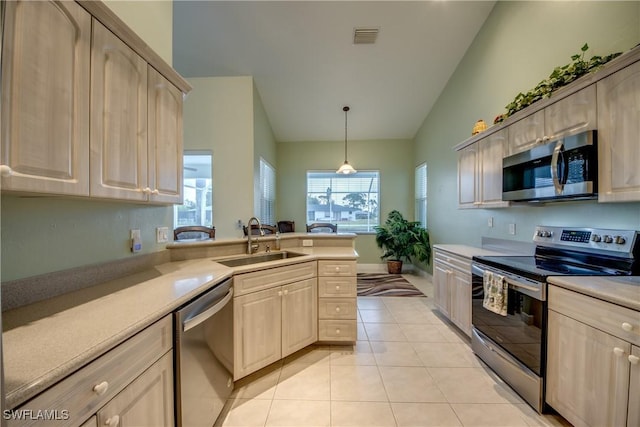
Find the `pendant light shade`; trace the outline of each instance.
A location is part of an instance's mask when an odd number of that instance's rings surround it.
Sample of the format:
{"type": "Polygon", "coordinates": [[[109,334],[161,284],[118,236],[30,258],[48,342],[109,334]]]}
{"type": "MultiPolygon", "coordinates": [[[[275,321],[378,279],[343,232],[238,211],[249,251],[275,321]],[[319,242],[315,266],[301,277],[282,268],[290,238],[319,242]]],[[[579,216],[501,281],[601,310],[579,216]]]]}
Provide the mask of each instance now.
{"type": "Polygon", "coordinates": [[[345,114],[345,157],[344,162],[335,173],[342,174],[354,174],[357,172],[349,163],[347,159],[347,114],[350,109],[348,106],[343,106],[343,110],[345,114]]]}

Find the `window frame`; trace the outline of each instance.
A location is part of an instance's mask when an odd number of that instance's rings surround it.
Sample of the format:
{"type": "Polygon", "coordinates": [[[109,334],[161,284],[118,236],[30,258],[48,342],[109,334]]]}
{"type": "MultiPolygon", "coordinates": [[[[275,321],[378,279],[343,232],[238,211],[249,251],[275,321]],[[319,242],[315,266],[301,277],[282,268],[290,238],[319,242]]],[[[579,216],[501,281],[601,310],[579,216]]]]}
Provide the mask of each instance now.
{"type": "MultiPolygon", "coordinates": [[[[305,208],[305,220],[307,223],[318,222],[328,222],[338,224],[338,232],[346,232],[361,235],[366,235],[375,234],[375,227],[380,225],[380,214],[381,210],[380,206],[381,194],[381,174],[380,170],[372,169],[370,170],[359,170],[355,175],[344,175],[336,174],[335,170],[306,170],[306,177],[305,208]],[[366,193],[366,191],[359,192],[357,191],[331,191],[330,195],[335,204],[342,207],[351,208],[351,210],[345,210],[347,217],[355,216],[353,220],[344,220],[331,216],[336,214],[329,209],[330,216],[324,219],[317,217],[314,213],[314,218],[310,220],[310,206],[309,202],[315,193],[319,195],[323,192],[317,191],[310,191],[310,179],[321,179],[326,177],[313,177],[312,174],[321,175],[326,175],[327,179],[347,180],[352,179],[362,179],[363,175],[373,175],[376,185],[376,191],[369,191],[375,197],[368,196],[369,200],[375,201],[375,207],[367,212],[374,213],[366,218],[369,222],[365,224],[365,229],[352,229],[351,221],[356,221],[357,209],[352,206],[347,206],[337,203],[344,201],[344,197],[339,200],[334,199],[338,195],[345,195],[356,193],[366,193]]],[[[368,211],[360,210],[360,214],[368,211]]],[[[365,204],[369,201],[365,200],[365,204]]]]}
{"type": "Polygon", "coordinates": [[[257,189],[254,204],[254,208],[256,215],[262,224],[264,224],[276,226],[276,200],[277,196],[276,191],[276,169],[272,164],[262,157],[259,158],[259,174],[257,182],[257,189]],[[264,182],[269,178],[271,182],[264,182]]]}
{"type": "Polygon", "coordinates": [[[428,206],[428,172],[427,163],[423,162],[415,168],[414,177],[414,202],[415,200],[414,210],[415,220],[420,222],[423,228],[427,229],[427,222],[428,214],[427,210],[428,206]],[[418,181],[422,179],[422,183],[418,181]]]}
{"type": "Polygon", "coordinates": [[[183,204],[174,204],[173,217],[173,224],[174,228],[187,225],[196,225],[210,227],[214,227],[214,213],[213,198],[214,196],[213,167],[214,158],[212,150],[183,150],[183,204]],[[185,157],[189,156],[210,156],[210,178],[204,178],[211,180],[207,187],[207,193],[204,194],[206,199],[208,191],[210,187],[211,199],[211,219],[210,224],[206,219],[206,214],[205,219],[198,222],[192,221],[185,223],[179,223],[179,216],[178,211],[180,206],[184,206],[187,199],[185,198],[186,192],[184,188],[189,178],[184,177],[185,172],[186,170],[184,166],[188,164],[185,157]]]}

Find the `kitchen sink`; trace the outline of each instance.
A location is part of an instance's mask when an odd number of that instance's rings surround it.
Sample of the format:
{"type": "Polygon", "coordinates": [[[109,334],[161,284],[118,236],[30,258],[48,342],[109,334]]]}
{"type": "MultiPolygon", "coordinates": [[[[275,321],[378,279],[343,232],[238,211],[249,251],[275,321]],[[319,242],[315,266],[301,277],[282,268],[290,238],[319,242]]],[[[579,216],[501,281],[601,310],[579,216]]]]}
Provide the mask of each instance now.
{"type": "Polygon", "coordinates": [[[304,256],[304,254],[301,254],[283,251],[284,252],[277,252],[267,253],[255,255],[245,255],[240,257],[216,261],[214,261],[229,267],[234,267],[254,264],[297,257],[304,256]]]}

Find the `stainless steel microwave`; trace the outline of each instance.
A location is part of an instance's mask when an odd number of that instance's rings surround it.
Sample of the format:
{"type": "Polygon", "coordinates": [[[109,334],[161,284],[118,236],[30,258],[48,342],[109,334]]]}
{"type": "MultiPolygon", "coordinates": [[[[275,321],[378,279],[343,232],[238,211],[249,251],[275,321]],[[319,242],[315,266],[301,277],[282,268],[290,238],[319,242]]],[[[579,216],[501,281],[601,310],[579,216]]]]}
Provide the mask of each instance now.
{"type": "Polygon", "coordinates": [[[526,151],[518,153],[503,159],[503,185],[502,200],[510,201],[544,202],[577,199],[595,199],[597,195],[597,132],[593,130],[551,141],[543,145],[538,145],[526,151]]]}

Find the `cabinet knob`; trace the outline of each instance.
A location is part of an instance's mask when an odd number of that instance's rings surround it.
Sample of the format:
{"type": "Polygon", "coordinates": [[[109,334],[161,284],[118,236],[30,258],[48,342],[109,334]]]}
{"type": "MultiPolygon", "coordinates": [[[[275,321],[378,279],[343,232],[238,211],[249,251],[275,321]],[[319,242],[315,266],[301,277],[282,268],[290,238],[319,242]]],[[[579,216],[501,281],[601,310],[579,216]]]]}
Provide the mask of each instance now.
{"type": "Polygon", "coordinates": [[[544,143],[548,142],[551,138],[550,137],[545,135],[544,137],[543,135],[542,142],[544,143]]]}
{"type": "Polygon", "coordinates": [[[336,307],[335,310],[335,311],[339,313],[341,311],[340,307],[336,307]]]}
{"type": "Polygon", "coordinates": [[[614,347],[613,351],[615,355],[619,357],[624,355],[624,353],[625,353],[623,349],[616,347],[614,347]]]}
{"type": "Polygon", "coordinates": [[[339,272],[340,271],[340,267],[338,266],[336,266],[335,269],[336,272],[339,272]]]}
{"type": "Polygon", "coordinates": [[[108,418],[104,423],[106,426],[115,427],[119,425],[119,420],[120,420],[118,415],[114,415],[114,416],[108,418]]]}
{"type": "Polygon", "coordinates": [[[0,165],[0,176],[4,177],[8,177],[12,175],[12,170],[9,166],[5,165],[0,165]]]}
{"type": "Polygon", "coordinates": [[[336,285],[335,288],[336,290],[340,290],[340,285],[336,285]]]}
{"type": "Polygon", "coordinates": [[[282,291],[278,291],[278,296],[282,296],[283,295],[282,291]]]}
{"type": "Polygon", "coordinates": [[[151,189],[148,187],[145,188],[141,191],[145,194],[151,194],[152,190],[151,192],[151,189]]]}
{"type": "Polygon", "coordinates": [[[537,144],[541,144],[543,142],[542,138],[536,138],[535,143],[537,144]]]}
{"type": "Polygon", "coordinates": [[[623,322],[621,326],[623,330],[627,332],[631,332],[633,329],[633,325],[627,322],[623,322]]]}
{"type": "Polygon", "coordinates": [[[341,331],[339,328],[336,328],[336,334],[339,335],[341,331]]]}
{"type": "Polygon", "coordinates": [[[104,394],[105,394],[108,389],[109,385],[107,381],[104,381],[98,384],[93,387],[93,391],[98,395],[100,396],[104,394]]]}
{"type": "Polygon", "coordinates": [[[629,362],[634,365],[638,365],[638,364],[640,361],[640,357],[633,355],[629,355],[628,358],[629,362]]]}
{"type": "Polygon", "coordinates": [[[151,194],[155,195],[159,195],[159,193],[160,193],[158,189],[153,189],[155,190],[151,191],[151,194]]]}
{"type": "Polygon", "coordinates": [[[288,295],[288,290],[285,290],[283,291],[285,296],[288,295]]]}

